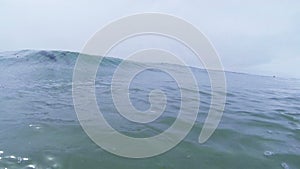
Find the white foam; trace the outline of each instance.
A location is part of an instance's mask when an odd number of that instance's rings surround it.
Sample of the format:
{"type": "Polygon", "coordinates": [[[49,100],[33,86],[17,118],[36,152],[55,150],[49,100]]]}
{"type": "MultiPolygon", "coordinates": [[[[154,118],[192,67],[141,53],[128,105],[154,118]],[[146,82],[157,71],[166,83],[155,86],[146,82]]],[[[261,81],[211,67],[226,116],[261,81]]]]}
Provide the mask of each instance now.
{"type": "Polygon", "coordinates": [[[21,160],[25,161],[29,161],[29,158],[24,158],[21,160]]]}
{"type": "Polygon", "coordinates": [[[266,156],[270,156],[274,154],[273,152],[269,151],[265,151],[264,154],[266,156]]]}
{"type": "Polygon", "coordinates": [[[35,169],[37,167],[35,165],[31,164],[27,166],[28,168],[35,169]]]}
{"type": "Polygon", "coordinates": [[[283,169],[289,169],[289,166],[286,164],[288,163],[282,162],[281,165],[283,169]]]}
{"type": "Polygon", "coordinates": [[[16,157],[12,155],[7,158],[16,159],[16,157]]]}

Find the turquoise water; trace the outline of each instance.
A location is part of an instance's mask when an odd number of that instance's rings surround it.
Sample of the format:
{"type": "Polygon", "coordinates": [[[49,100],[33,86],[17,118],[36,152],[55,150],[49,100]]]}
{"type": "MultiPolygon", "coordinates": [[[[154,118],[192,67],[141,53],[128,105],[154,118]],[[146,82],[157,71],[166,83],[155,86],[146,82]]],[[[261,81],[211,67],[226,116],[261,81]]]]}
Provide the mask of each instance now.
{"type": "MultiPolygon", "coordinates": [[[[58,51],[24,51],[0,53],[0,169],[30,168],[47,169],[53,168],[74,169],[88,168],[93,169],[132,169],[136,168],[159,169],[241,169],[270,169],[300,169],[300,80],[267,77],[226,72],[227,84],[227,101],[223,117],[218,128],[211,138],[204,144],[198,144],[198,137],[207,114],[210,101],[210,84],[207,74],[204,70],[192,68],[199,84],[200,92],[201,102],[198,118],[193,128],[186,138],[178,146],[163,154],[152,158],[140,159],[129,159],[116,156],[105,151],[92,142],[82,129],[76,117],[72,99],[72,74],[78,53],[58,51]]],[[[130,87],[130,98],[136,109],[145,110],[150,106],[146,95],[153,89],[159,88],[166,92],[168,99],[166,110],[160,118],[148,124],[137,124],[124,119],[113,106],[110,90],[110,82],[115,69],[122,60],[107,58],[101,63],[96,80],[96,94],[99,107],[103,110],[105,118],[118,131],[133,137],[147,137],[156,135],[167,129],[175,121],[179,108],[178,97],[180,97],[175,81],[168,75],[156,70],[148,70],[135,77],[130,87]]],[[[169,66],[177,67],[173,65],[164,65],[169,66]]]]}

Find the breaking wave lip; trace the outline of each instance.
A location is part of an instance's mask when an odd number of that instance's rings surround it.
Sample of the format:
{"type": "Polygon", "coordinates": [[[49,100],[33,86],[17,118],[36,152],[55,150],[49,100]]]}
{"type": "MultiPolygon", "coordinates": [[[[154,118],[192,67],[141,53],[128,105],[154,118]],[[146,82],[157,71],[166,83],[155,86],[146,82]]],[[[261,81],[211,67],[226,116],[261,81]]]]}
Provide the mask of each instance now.
{"type": "MultiPolygon", "coordinates": [[[[75,64],[76,61],[78,57],[78,55],[86,55],[88,54],[84,54],[77,52],[68,51],[56,50],[29,50],[25,49],[27,50],[14,51],[10,51],[0,52],[0,63],[1,61],[10,60],[16,60],[18,59],[23,62],[24,61],[31,62],[29,61],[35,62],[40,64],[43,63],[47,63],[68,64],[75,64]]],[[[118,65],[122,62],[125,61],[126,63],[133,64],[140,66],[145,66],[150,64],[153,65],[161,65],[170,66],[181,67],[184,65],[179,65],[168,63],[152,63],[142,62],[130,60],[126,60],[126,61],[120,58],[108,56],[97,56],[99,57],[103,57],[103,61],[102,59],[103,64],[108,65],[112,64],[113,65],[118,65]]],[[[202,68],[194,67],[191,66],[190,68],[195,69],[199,69],[203,70],[202,68]]],[[[93,56],[95,55],[87,55],[89,56],[93,56]]]]}
{"type": "MultiPolygon", "coordinates": [[[[21,61],[31,61],[36,63],[53,63],[70,65],[74,65],[77,59],[79,54],[86,55],[88,55],[82,53],[70,51],[58,50],[41,50],[23,49],[25,50],[13,51],[4,51],[0,52],[0,63],[7,60],[13,60],[18,61],[15,59],[19,59],[21,61]]],[[[112,56],[97,56],[99,57],[103,57],[103,61],[102,59],[103,64],[108,64],[116,65],[120,64],[124,60],[120,58],[112,56]]],[[[126,60],[128,63],[142,66],[152,64],[156,64],[168,66],[171,66],[180,67],[184,65],[179,65],[168,63],[153,63],[141,62],[130,60],[126,60]]],[[[224,70],[225,73],[237,74],[238,75],[257,76],[274,78],[273,76],[263,75],[258,75],[249,73],[239,72],[224,70]]],[[[296,78],[292,78],[276,77],[277,79],[288,80],[296,80],[296,81],[300,80],[296,78]]],[[[203,68],[199,67],[187,66],[194,70],[196,69],[207,71],[203,68]]],[[[219,70],[209,70],[212,71],[221,71],[219,70]]]]}
{"type": "MultiPolygon", "coordinates": [[[[75,62],[77,58],[80,53],[76,52],[66,51],[46,50],[23,50],[19,51],[16,51],[0,52],[0,61],[12,60],[16,60],[18,59],[21,61],[39,61],[36,63],[46,63],[44,62],[53,63],[67,63],[65,64],[75,63],[75,62]]],[[[121,62],[123,60],[122,59],[110,57],[103,57],[103,61],[109,63],[117,64],[121,62]]]]}

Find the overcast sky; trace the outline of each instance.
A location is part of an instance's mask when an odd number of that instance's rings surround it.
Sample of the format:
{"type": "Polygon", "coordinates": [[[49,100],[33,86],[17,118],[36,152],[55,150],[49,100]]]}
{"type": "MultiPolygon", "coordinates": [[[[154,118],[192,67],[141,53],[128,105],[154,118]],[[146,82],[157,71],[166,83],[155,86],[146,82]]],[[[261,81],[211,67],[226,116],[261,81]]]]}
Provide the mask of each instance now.
{"type": "Polygon", "coordinates": [[[218,51],[224,66],[226,70],[266,75],[274,75],[286,77],[300,77],[300,0],[250,0],[246,1],[236,0],[227,0],[225,1],[215,0],[204,1],[196,0],[111,0],[107,1],[93,0],[0,0],[0,51],[7,51],[25,49],[42,49],[80,51],[91,36],[102,27],[112,21],[124,16],[144,12],[160,12],[177,16],[182,18],[194,25],[208,37],[218,51]]]}

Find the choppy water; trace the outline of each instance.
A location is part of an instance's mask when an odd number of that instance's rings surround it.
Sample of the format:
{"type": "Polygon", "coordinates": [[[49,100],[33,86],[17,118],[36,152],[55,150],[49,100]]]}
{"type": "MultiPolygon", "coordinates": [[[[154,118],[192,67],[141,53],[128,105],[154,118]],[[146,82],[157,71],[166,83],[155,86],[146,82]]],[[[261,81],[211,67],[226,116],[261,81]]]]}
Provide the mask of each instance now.
{"type": "MultiPolygon", "coordinates": [[[[284,79],[226,72],[228,89],[226,107],[221,123],[212,137],[204,144],[198,144],[198,137],[208,110],[210,99],[210,86],[206,71],[198,69],[192,69],[199,83],[200,91],[201,101],[201,106],[196,123],[189,135],[176,147],[168,152],[153,158],[143,159],[127,159],[113,155],[103,150],[93,143],[83,131],[76,117],[72,100],[72,75],[77,56],[77,53],[54,51],[21,51],[0,53],[0,168],[12,169],[17,168],[38,168],[45,169],[49,168],[92,169],[131,169],[135,168],[164,169],[222,169],[253,169],[264,169],[268,168],[277,169],[300,169],[300,81],[295,79],[284,79]]],[[[176,84],[172,78],[162,72],[151,70],[146,71],[134,80],[131,86],[130,95],[132,103],[137,109],[144,110],[148,108],[147,92],[155,88],[159,88],[166,92],[171,99],[163,116],[151,123],[144,125],[132,123],[123,119],[114,108],[109,90],[112,73],[121,61],[117,59],[107,58],[102,64],[96,78],[96,90],[98,103],[105,113],[105,117],[114,128],[128,135],[138,137],[153,136],[168,128],[176,118],[178,111],[178,90],[174,90],[176,84]]]]}

